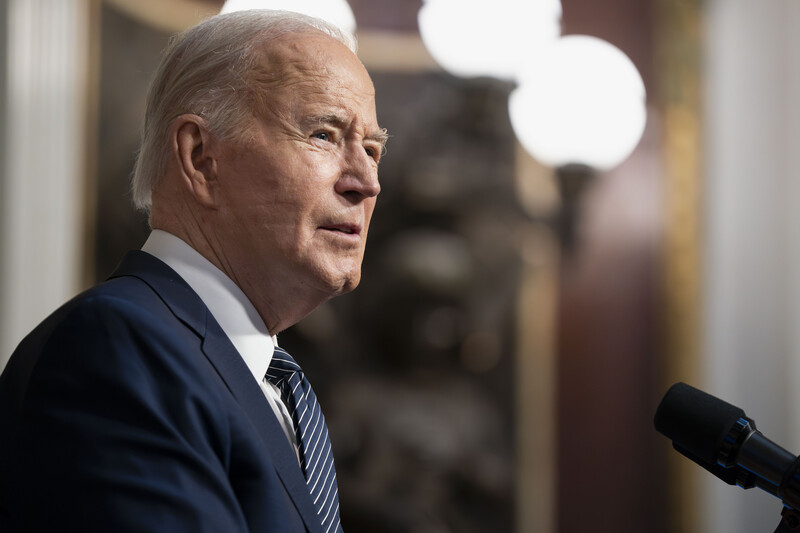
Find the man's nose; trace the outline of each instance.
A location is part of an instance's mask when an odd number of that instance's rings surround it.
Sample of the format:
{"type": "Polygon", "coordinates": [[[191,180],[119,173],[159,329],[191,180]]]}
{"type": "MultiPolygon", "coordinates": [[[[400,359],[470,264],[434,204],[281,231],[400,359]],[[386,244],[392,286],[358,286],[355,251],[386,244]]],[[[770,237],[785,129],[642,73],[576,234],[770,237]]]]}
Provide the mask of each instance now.
{"type": "Polygon", "coordinates": [[[381,188],[378,179],[377,165],[374,160],[367,152],[363,146],[353,143],[352,147],[346,152],[343,173],[336,185],[336,191],[340,194],[357,194],[362,197],[368,198],[377,196],[380,192],[381,188]]]}

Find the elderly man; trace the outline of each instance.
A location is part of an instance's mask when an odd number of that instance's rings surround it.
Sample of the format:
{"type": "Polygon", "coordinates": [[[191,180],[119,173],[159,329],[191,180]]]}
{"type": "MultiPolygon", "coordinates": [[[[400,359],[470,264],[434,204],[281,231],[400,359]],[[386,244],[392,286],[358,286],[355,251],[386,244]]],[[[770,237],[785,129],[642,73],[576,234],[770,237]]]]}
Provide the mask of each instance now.
{"type": "Polygon", "coordinates": [[[132,185],[137,206],[149,211],[153,231],[142,250],[129,253],[109,280],[72,300],[47,319],[20,344],[0,379],[0,531],[341,532],[335,471],[325,422],[311,387],[293,358],[276,345],[276,335],[334,296],[348,292],[358,284],[368,227],[380,188],[376,172],[387,134],[377,125],[372,82],[355,54],[353,38],[318,20],[286,12],[250,11],[215,17],[175,38],[164,55],[149,95],[141,149],[132,185]]]}

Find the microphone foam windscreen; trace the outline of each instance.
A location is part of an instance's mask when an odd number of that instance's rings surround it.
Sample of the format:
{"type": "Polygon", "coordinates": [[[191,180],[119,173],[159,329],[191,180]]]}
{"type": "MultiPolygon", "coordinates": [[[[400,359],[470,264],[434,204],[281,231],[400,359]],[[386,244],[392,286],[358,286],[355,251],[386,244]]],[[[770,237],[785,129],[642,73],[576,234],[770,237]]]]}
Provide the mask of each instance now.
{"type": "Polygon", "coordinates": [[[711,464],[716,464],[723,441],[739,418],[746,416],[743,410],[684,383],[676,383],[667,391],[656,412],[654,420],[656,429],[679,446],[711,464]]]}

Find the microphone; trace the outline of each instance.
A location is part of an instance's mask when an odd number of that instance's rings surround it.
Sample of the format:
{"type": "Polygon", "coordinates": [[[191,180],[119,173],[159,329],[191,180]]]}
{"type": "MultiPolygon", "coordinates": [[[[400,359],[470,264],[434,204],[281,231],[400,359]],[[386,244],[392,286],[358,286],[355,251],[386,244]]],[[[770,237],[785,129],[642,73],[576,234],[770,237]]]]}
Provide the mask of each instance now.
{"type": "Polygon", "coordinates": [[[727,483],[747,489],[757,487],[781,499],[787,507],[800,511],[800,458],[792,454],[765,437],[756,429],[755,422],[746,416],[743,410],[711,395],[683,383],[676,383],[666,393],[656,411],[654,421],[656,430],[671,440],[676,450],[727,483]]]}

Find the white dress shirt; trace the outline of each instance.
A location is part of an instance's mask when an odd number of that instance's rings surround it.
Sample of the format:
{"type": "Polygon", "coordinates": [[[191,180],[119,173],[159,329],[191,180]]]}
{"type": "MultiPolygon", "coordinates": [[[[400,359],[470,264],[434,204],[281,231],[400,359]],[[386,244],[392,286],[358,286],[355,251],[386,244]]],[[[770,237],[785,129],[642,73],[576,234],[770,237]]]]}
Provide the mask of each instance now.
{"type": "Polygon", "coordinates": [[[277,344],[276,336],[271,336],[266,326],[253,305],[237,285],[225,274],[180,238],[161,230],[153,230],[141,249],[161,260],[174,270],[199,296],[243,359],[261,388],[299,459],[299,448],[291,417],[281,398],[279,389],[266,380],[265,376],[277,344]]]}

